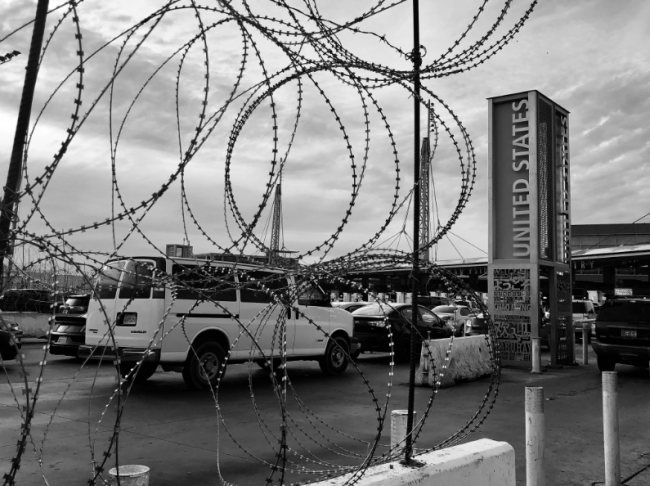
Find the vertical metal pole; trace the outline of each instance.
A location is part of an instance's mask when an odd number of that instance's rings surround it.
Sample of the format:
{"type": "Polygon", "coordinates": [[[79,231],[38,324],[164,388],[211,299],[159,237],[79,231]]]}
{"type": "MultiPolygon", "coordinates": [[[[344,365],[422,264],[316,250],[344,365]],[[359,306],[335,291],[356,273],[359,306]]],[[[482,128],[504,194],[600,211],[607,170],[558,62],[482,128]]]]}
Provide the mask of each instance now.
{"type": "Polygon", "coordinates": [[[566,325],[567,327],[566,331],[567,335],[566,339],[567,341],[567,349],[571,351],[571,355],[568,360],[568,363],[574,363],[576,354],[576,338],[575,333],[573,330],[573,326],[572,319],[569,319],[566,325]],[[569,321],[572,324],[569,327],[569,321]]]}
{"type": "MultiPolygon", "coordinates": [[[[39,67],[39,61],[43,40],[49,0],[38,0],[33,32],[30,48],[21,100],[18,115],[15,134],[4,193],[0,213],[0,279],[4,279],[4,259],[13,245],[10,240],[11,222],[15,215],[17,200],[16,196],[20,189],[24,146],[29,127],[32,104],[39,67]]],[[[4,282],[0,282],[0,288],[4,288],[4,282]]]]}
{"type": "MultiPolygon", "coordinates": [[[[419,0],[413,0],[413,43],[412,60],[413,64],[414,106],[414,202],[413,246],[412,287],[412,323],[414,327],[417,323],[418,309],[419,274],[419,237],[420,215],[420,155],[419,151],[420,145],[420,66],[421,62],[419,46],[419,0]]],[[[414,387],[416,368],[416,355],[419,356],[414,328],[410,334],[410,362],[407,424],[405,450],[405,463],[410,463],[412,454],[412,437],[414,409],[414,387]]]]}
{"type": "Polygon", "coordinates": [[[582,347],[583,365],[588,365],[588,340],[590,329],[591,324],[587,325],[586,323],[583,323],[582,332],[582,347]]]}
{"type": "Polygon", "coordinates": [[[531,337],[532,347],[532,373],[541,373],[541,353],[540,351],[541,347],[541,338],[537,337],[531,337]]]}
{"type": "Polygon", "coordinates": [[[605,481],[606,486],[620,486],[620,454],[619,431],[618,413],[617,396],[617,373],[613,371],[611,372],[602,372],[603,423],[604,443],[605,481]]]}
{"type": "Polygon", "coordinates": [[[550,363],[551,367],[556,367],[558,364],[558,345],[559,341],[558,336],[558,296],[557,283],[558,277],[556,268],[551,267],[549,270],[549,298],[550,326],[548,334],[550,353],[550,363]]]}
{"type": "Polygon", "coordinates": [[[544,395],[542,387],[525,387],[525,418],[526,422],[525,426],[526,434],[526,486],[545,486],[544,464],[545,436],[544,395]]]}

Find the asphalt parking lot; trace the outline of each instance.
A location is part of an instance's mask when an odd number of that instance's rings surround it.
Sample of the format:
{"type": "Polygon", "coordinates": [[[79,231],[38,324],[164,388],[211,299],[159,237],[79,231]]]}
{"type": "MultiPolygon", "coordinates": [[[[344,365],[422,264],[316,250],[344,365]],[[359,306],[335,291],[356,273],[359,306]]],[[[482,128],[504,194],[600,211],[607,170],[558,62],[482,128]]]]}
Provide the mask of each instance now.
{"type": "MultiPolygon", "coordinates": [[[[134,385],[124,405],[117,445],[120,464],[144,464],[151,468],[151,486],[220,484],[220,480],[237,485],[263,485],[275,462],[283,411],[265,370],[245,365],[230,366],[217,397],[188,390],[179,374],[159,371],[146,384],[134,385]]],[[[378,417],[372,397],[383,407],[389,397],[387,421],[391,410],[407,408],[408,365],[396,366],[391,378],[387,358],[381,355],[362,355],[358,362],[359,372],[351,368],[341,377],[325,377],[314,362],[290,362],[288,372],[293,388],[288,390],[287,407],[291,450],[285,482],[312,481],[319,475],[364,463],[378,431],[378,417]]],[[[592,350],[590,365],[550,370],[538,376],[516,369],[504,369],[496,403],[480,428],[465,440],[488,438],[510,442],[516,452],[518,486],[525,484],[524,386],[544,386],[547,430],[546,466],[548,484],[589,485],[604,481],[600,376],[592,350]]],[[[116,375],[113,365],[93,363],[80,371],[80,361],[63,357],[48,357],[31,430],[31,439],[17,476],[17,485],[84,485],[91,476],[93,460],[101,462],[112,438],[117,416],[116,375]]],[[[638,486],[650,481],[650,440],[650,380],[647,370],[618,365],[622,476],[626,485],[638,486]]],[[[416,446],[421,449],[433,446],[463,428],[479,407],[488,389],[489,378],[440,390],[416,446]]],[[[0,473],[8,472],[23,422],[17,403],[24,404],[21,366],[7,361],[0,386],[0,473]]],[[[23,345],[28,382],[34,392],[43,355],[42,342],[23,345]]],[[[420,418],[432,393],[428,388],[416,388],[416,409],[420,418]]],[[[385,452],[390,441],[390,423],[386,424],[377,444],[377,455],[385,452]]],[[[106,470],[115,464],[115,453],[107,459],[106,470]]],[[[279,484],[277,472],[272,483],[279,484]]]]}

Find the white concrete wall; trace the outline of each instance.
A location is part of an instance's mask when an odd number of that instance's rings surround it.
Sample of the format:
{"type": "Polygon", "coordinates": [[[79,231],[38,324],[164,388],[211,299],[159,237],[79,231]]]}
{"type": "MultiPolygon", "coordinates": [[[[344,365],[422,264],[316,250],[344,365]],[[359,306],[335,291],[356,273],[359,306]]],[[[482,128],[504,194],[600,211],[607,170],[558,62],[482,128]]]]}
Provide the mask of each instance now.
{"type": "MultiPolygon", "coordinates": [[[[402,486],[433,485],[450,486],[515,486],[515,451],[507,442],[499,442],[488,439],[481,439],[472,442],[416,456],[416,460],[424,463],[424,467],[416,468],[403,466],[398,461],[369,468],[355,485],[360,486],[402,486]]],[[[325,486],[341,486],[353,475],[346,475],[314,484],[325,486]]]]}
{"type": "MultiPolygon", "coordinates": [[[[438,375],[436,379],[441,382],[441,387],[447,387],[455,385],[459,381],[470,381],[491,374],[493,367],[485,335],[454,338],[450,360],[443,376],[440,375],[451,339],[441,339],[428,341],[431,354],[431,360],[435,365],[435,370],[438,375]]],[[[422,386],[434,386],[434,368],[431,364],[427,350],[423,342],[421,353],[420,365],[416,373],[415,384],[422,386]]]]}

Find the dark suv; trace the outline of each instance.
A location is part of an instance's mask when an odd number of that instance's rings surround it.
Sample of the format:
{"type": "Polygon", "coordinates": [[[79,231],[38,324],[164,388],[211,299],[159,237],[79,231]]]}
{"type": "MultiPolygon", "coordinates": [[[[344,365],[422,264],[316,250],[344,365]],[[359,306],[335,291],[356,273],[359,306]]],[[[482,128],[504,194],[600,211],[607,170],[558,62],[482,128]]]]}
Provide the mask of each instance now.
{"type": "Polygon", "coordinates": [[[597,362],[600,371],[613,371],[617,363],[630,364],[647,368],[650,360],[650,300],[644,299],[627,298],[608,300],[597,316],[595,324],[595,339],[591,344],[597,355],[597,362]]]}
{"type": "Polygon", "coordinates": [[[49,350],[50,354],[55,355],[63,355],[77,357],[78,355],[79,346],[85,344],[85,335],[86,315],[90,299],[90,294],[70,295],[64,304],[60,307],[59,312],[50,319],[51,331],[51,338],[49,350]]]}

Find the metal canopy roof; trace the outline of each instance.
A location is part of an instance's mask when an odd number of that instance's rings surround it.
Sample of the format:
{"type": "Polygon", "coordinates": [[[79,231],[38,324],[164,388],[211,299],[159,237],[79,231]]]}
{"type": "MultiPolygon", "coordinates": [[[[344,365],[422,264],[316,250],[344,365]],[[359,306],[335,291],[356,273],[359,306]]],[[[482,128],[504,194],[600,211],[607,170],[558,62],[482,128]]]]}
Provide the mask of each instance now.
{"type": "Polygon", "coordinates": [[[650,244],[642,244],[640,245],[635,245],[588,249],[584,250],[577,250],[572,252],[572,258],[574,261],[595,260],[608,260],[631,257],[650,257],[650,244]]]}

